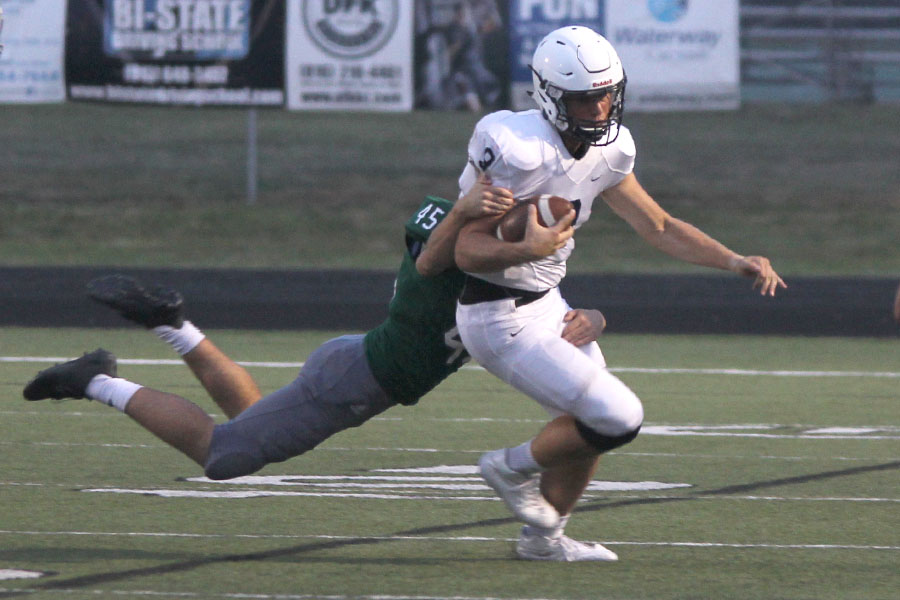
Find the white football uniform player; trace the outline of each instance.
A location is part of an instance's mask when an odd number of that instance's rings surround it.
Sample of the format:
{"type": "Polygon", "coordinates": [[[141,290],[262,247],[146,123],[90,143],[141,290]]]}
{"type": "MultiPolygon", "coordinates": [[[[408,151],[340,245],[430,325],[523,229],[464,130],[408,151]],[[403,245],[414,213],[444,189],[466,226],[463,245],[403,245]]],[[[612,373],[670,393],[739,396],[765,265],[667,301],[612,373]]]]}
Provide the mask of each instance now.
{"type": "MultiPolygon", "coordinates": [[[[624,105],[625,73],[611,44],[588,28],[567,27],[548,34],[536,49],[533,62],[534,96],[540,110],[518,112],[500,111],[482,118],[477,125],[468,147],[468,163],[460,178],[460,190],[465,195],[484,172],[495,187],[508,188],[517,200],[552,194],[572,201],[576,212],[575,229],[589,220],[594,200],[605,190],[622,182],[634,169],[635,147],[629,131],[620,124],[624,105]]],[[[562,336],[570,308],[557,289],[566,272],[566,262],[575,246],[574,237],[569,239],[551,255],[524,263],[508,265],[500,271],[469,273],[457,308],[457,327],[467,350],[483,367],[540,403],[554,419],[542,433],[558,423],[598,454],[626,444],[636,437],[643,419],[643,408],[635,393],[605,368],[605,360],[596,340],[577,347],[562,336]],[[569,414],[574,422],[558,418],[569,414]]],[[[569,515],[597,463],[585,463],[582,456],[565,465],[540,465],[531,451],[533,440],[515,447],[488,452],[479,459],[480,473],[525,525],[515,549],[519,558],[556,561],[616,560],[616,554],[600,545],[580,543],[562,534],[569,515]],[[543,489],[545,482],[557,503],[552,505],[543,489]]],[[[569,441],[551,435],[566,448],[569,441]]]]}
{"type": "MultiPolygon", "coordinates": [[[[572,311],[557,290],[576,242],[564,225],[537,230],[531,220],[524,241],[512,243],[497,238],[494,231],[501,216],[468,222],[460,231],[456,242],[455,261],[468,274],[457,308],[457,327],[467,350],[486,369],[538,401],[554,418],[531,440],[517,446],[490,451],[479,458],[481,476],[525,525],[515,550],[520,558],[557,561],[616,560],[615,553],[597,544],[584,544],[562,535],[566,522],[593,474],[599,455],[628,443],[637,436],[644,416],[641,402],[629,388],[607,370],[601,350],[595,340],[603,327],[601,318],[589,311],[572,311]]],[[[468,148],[469,162],[460,179],[461,190],[526,199],[542,195],[561,196],[573,202],[577,216],[573,224],[576,230],[589,219],[595,198],[600,197],[648,243],[681,260],[753,277],[762,294],[774,295],[776,287],[787,287],[764,256],[741,256],[689,224],[669,215],[643,190],[633,173],[635,149],[630,133],[622,124],[626,79],[620,60],[608,41],[588,28],[569,25],[549,33],[537,46],[532,61],[533,97],[540,110],[515,113],[503,111],[488,115],[477,124],[468,148]]]]}
{"type": "MultiPolygon", "coordinates": [[[[516,290],[547,293],[526,304],[510,298],[459,305],[456,318],[465,346],[482,366],[540,403],[553,415],[570,414],[598,433],[615,438],[637,429],[643,417],[640,401],[623,383],[605,369],[605,361],[596,341],[576,349],[560,337],[564,324],[563,317],[570,309],[556,287],[566,274],[566,261],[576,245],[573,237],[553,255],[491,273],[475,273],[468,276],[516,290]]],[[[469,162],[459,179],[462,194],[467,193],[481,171],[489,174],[495,186],[509,188],[516,198],[532,198],[546,193],[567,198],[575,205],[577,216],[573,226],[577,229],[590,218],[593,202],[604,190],[620,182],[634,167],[635,147],[628,129],[621,125],[613,144],[592,147],[579,159],[573,158],[548,120],[537,109],[521,112],[500,111],[481,118],[468,145],[469,162]]]]}

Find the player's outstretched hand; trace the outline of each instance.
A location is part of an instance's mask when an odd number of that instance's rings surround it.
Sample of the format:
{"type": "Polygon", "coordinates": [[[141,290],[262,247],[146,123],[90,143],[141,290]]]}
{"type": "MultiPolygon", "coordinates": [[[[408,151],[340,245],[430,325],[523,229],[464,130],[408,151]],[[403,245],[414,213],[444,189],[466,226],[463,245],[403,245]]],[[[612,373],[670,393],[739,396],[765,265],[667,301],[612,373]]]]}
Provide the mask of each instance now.
{"type": "Polygon", "coordinates": [[[488,216],[495,216],[506,213],[515,203],[512,191],[506,188],[493,186],[490,176],[485,173],[480,173],[475,183],[467,193],[457,201],[456,206],[466,220],[470,220],[488,216]]]}
{"type": "Polygon", "coordinates": [[[759,256],[747,256],[736,258],[732,264],[732,270],[741,275],[754,278],[753,289],[759,288],[761,295],[765,295],[774,296],[777,288],[787,288],[788,286],[772,267],[769,260],[765,257],[759,256]]]}
{"type": "Polygon", "coordinates": [[[576,346],[581,346],[594,341],[599,338],[606,326],[606,320],[603,314],[599,310],[587,309],[573,309],[566,313],[563,320],[566,324],[562,333],[562,338],[576,346]]]}
{"type": "Polygon", "coordinates": [[[521,243],[526,244],[533,259],[543,258],[552,254],[564,246],[569,239],[575,234],[572,225],[576,216],[575,210],[571,210],[554,225],[550,227],[543,227],[538,220],[537,208],[531,203],[528,207],[528,221],[526,227],[525,236],[521,243]]]}

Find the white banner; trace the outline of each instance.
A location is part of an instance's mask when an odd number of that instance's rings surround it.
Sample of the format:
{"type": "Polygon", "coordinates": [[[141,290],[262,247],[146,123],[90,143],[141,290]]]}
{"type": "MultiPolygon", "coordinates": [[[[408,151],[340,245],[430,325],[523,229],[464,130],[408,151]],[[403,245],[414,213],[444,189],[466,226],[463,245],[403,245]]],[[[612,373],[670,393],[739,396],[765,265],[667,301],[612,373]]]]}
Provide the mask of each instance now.
{"type": "Polygon", "coordinates": [[[66,14],[66,0],[2,0],[4,22],[0,41],[4,46],[0,59],[0,103],[43,103],[62,102],[65,98],[63,68],[64,26],[66,14]]]}
{"type": "Polygon", "coordinates": [[[736,109],[740,102],[739,46],[739,0],[606,0],[606,36],[616,49],[623,63],[628,79],[626,95],[626,110],[691,110],[736,109]]]}
{"type": "Polygon", "coordinates": [[[412,23],[413,3],[409,0],[377,0],[355,1],[321,0],[288,0],[286,74],[287,108],[301,110],[322,109],[374,111],[410,111],[413,105],[413,88],[412,23]]]}

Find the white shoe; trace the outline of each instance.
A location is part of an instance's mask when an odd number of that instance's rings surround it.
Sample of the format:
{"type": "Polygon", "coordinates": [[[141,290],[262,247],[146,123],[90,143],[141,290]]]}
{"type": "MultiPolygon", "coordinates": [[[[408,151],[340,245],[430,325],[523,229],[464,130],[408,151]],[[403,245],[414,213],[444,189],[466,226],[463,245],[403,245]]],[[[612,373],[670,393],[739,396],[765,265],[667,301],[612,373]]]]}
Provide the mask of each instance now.
{"type": "Polygon", "coordinates": [[[516,554],[519,558],[529,560],[540,560],[566,562],[589,561],[603,561],[610,562],[619,560],[617,554],[599,544],[588,544],[576,541],[564,535],[557,538],[552,538],[530,533],[527,527],[522,529],[522,532],[516,546],[516,554]]]}
{"type": "Polygon", "coordinates": [[[488,484],[503,500],[518,519],[529,525],[547,528],[557,527],[560,519],[558,512],[543,496],[540,491],[540,476],[528,477],[509,468],[505,459],[505,450],[501,449],[483,454],[479,460],[479,467],[482,476],[488,484]]]}

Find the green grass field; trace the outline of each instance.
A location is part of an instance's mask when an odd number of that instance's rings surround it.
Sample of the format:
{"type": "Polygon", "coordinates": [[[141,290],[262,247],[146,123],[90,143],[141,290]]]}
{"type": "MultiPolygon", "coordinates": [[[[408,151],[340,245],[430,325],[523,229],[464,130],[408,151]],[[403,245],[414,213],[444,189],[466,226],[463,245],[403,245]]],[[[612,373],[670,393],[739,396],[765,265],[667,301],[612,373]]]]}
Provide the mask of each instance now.
{"type": "MultiPolygon", "coordinates": [[[[545,421],[537,405],[479,369],[467,369],[452,377],[414,408],[395,408],[365,426],[336,436],[311,453],[261,470],[262,479],[244,483],[197,481],[200,469],[111,409],[83,401],[27,403],[20,398],[24,382],[50,362],[102,345],[120,356],[120,375],[191,398],[213,413],[216,409],[167,346],[141,330],[5,329],[0,329],[0,575],[13,569],[49,573],[44,578],[0,580],[0,596],[31,598],[193,598],[430,600],[435,599],[742,599],[889,600],[900,590],[898,519],[900,448],[898,345],[892,340],[693,336],[608,336],[600,340],[611,367],[643,398],[646,411],[645,431],[633,443],[607,456],[566,532],[579,539],[601,541],[621,555],[616,564],[541,564],[514,560],[510,549],[519,528],[471,469],[482,451],[527,440],[545,421]]],[[[265,391],[277,388],[292,378],[296,367],[266,366],[266,362],[298,362],[332,333],[240,332],[214,331],[210,337],[238,360],[245,361],[265,391]]]]}
{"type": "MultiPolygon", "coordinates": [[[[309,113],[272,110],[259,112],[259,196],[255,206],[246,206],[246,111],[68,104],[44,106],[5,106],[0,132],[0,265],[51,264],[289,268],[394,268],[401,248],[401,225],[426,193],[455,197],[467,143],[477,116],[466,113],[418,112],[406,114],[309,113]]],[[[900,230],[899,105],[781,105],[749,105],[733,113],[625,114],[638,146],[637,176],[664,207],[742,253],[770,255],[781,274],[896,276],[900,271],[896,232],[900,230]]],[[[680,272],[697,270],[652,250],[603,206],[577,236],[579,247],[569,264],[574,272],[680,272]]]]}

